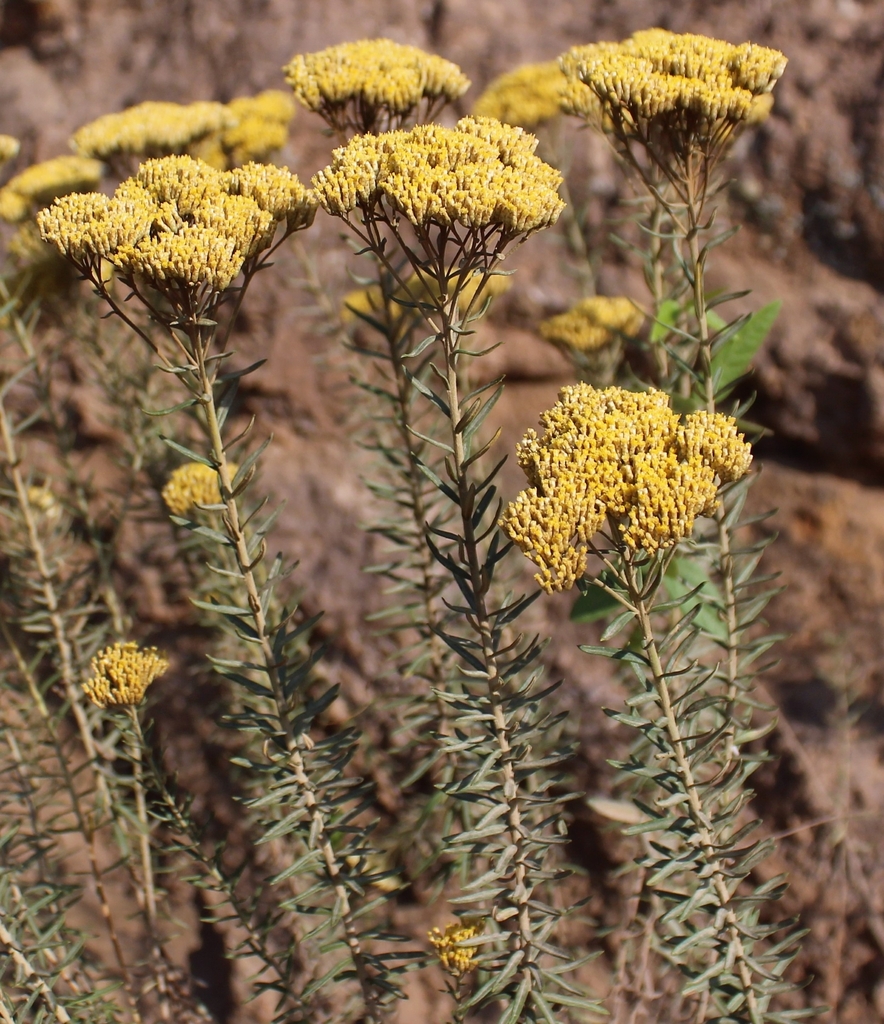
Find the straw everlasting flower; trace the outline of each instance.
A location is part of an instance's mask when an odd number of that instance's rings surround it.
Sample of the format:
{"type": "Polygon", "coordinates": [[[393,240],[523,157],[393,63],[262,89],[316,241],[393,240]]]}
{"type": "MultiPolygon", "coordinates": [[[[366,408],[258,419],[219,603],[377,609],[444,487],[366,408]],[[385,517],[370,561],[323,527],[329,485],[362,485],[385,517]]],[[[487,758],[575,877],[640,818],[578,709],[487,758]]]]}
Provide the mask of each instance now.
{"type": "Polygon", "coordinates": [[[83,270],[96,272],[96,263],[106,258],[126,277],[142,276],[161,291],[166,284],[184,288],[198,306],[206,290],[218,294],[228,287],[246,263],[271,246],[279,223],[285,223],[289,231],[311,223],[316,202],[295,176],[285,169],[253,164],[230,173],[220,172],[186,155],[146,161],[134,177],[123,182],[111,198],[95,193],[64,197],[37,216],[42,235],[83,270]]]}
{"type": "Polygon", "coordinates": [[[680,35],[657,28],[636,33],[622,44],[600,43],[572,49],[563,59],[562,68],[573,82],[582,82],[596,95],[602,107],[607,128],[625,145],[634,139],[647,147],[652,156],[668,173],[684,179],[691,168],[685,167],[694,153],[713,164],[737,128],[760,119],[769,109],[769,101],[763,98],[770,92],[785,69],[786,59],[779,51],[749,43],[735,45],[698,35],[680,35]]]}
{"type": "Polygon", "coordinates": [[[17,156],[20,150],[20,144],[19,140],[12,136],[4,134],[0,134],[0,165],[4,164],[13,159],[17,156]]]}
{"type": "Polygon", "coordinates": [[[508,124],[532,129],[542,122],[551,120],[562,113],[562,95],[567,81],[557,61],[524,65],[493,80],[476,102],[473,111],[476,116],[491,117],[508,124]]]}
{"type": "Polygon", "coordinates": [[[540,325],[541,336],[546,340],[560,347],[581,352],[595,351],[624,337],[633,338],[638,334],[644,316],[631,300],[625,297],[612,297],[596,296],[581,300],[570,310],[543,321],[540,325]]]}
{"type": "Polygon", "coordinates": [[[427,121],[443,105],[459,97],[469,86],[469,81],[455,64],[412,46],[400,45],[385,38],[340,44],[315,53],[295,56],[283,71],[298,100],[309,109],[320,114],[335,131],[375,132],[401,127],[420,113],[427,121]]]}
{"type": "Polygon", "coordinates": [[[545,430],[543,437],[530,430],[518,447],[518,460],[531,485],[506,508],[500,524],[508,535],[541,569],[535,578],[547,592],[569,589],[585,569],[588,546],[594,534],[608,523],[628,549],[652,552],[671,546],[691,533],[696,516],[711,515],[718,506],[718,485],[738,479],[748,471],[752,452],[730,416],[697,412],[680,419],[664,392],[635,393],[614,387],[598,391],[586,383],[562,388],[559,402],[540,417],[545,430]]]}
{"type": "Polygon", "coordinates": [[[187,147],[189,153],[222,170],[242,165],[252,161],[263,162],[287,143],[288,127],[295,113],[295,102],[289,94],[276,90],[267,90],[255,96],[236,98],[226,105],[235,122],[187,147]]]}
{"type": "Polygon", "coordinates": [[[181,153],[197,140],[236,125],[237,116],[222,103],[201,101],[185,105],[172,102],[147,101],[120,112],[104,115],[77,130],[70,141],[79,155],[106,158],[119,154],[132,154],[140,156],[160,156],[181,153]]]}
{"type": "Polygon", "coordinates": [[[457,979],[476,969],[474,958],[477,946],[459,945],[480,935],[483,930],[483,922],[472,923],[454,922],[446,926],[444,933],[436,926],[428,934],[429,940],[434,947],[443,969],[457,979]]]}
{"type": "Polygon", "coordinates": [[[416,227],[461,225],[468,228],[494,227],[513,237],[554,224],[564,205],[557,192],[562,176],[534,154],[537,139],[522,130],[487,118],[463,118],[453,129],[424,124],[409,131],[396,131],[376,136],[360,136],[334,152],[332,164],[312,179],[321,205],[330,213],[345,218],[357,208],[371,215],[381,203],[386,203],[394,215],[402,215],[416,227]]]}
{"type": "MultiPolygon", "coordinates": [[[[216,470],[202,463],[190,462],[176,468],[170,476],[162,491],[163,500],[173,515],[183,516],[195,507],[219,504],[222,499],[216,470]]],[[[231,464],[230,469],[233,475],[236,471],[236,466],[231,464]]]]}
{"type": "Polygon", "coordinates": [[[100,181],[104,168],[100,161],[79,156],[61,156],[33,165],[10,180],[0,192],[0,218],[11,223],[18,223],[28,218],[36,207],[44,205],[57,197],[94,189],[100,181]]]}
{"type": "Polygon", "coordinates": [[[93,658],[91,664],[92,676],[84,685],[84,691],[89,699],[99,707],[136,706],[141,702],[149,685],[169,668],[169,661],[154,648],[140,649],[136,642],[118,642],[106,648],[93,658]]]}

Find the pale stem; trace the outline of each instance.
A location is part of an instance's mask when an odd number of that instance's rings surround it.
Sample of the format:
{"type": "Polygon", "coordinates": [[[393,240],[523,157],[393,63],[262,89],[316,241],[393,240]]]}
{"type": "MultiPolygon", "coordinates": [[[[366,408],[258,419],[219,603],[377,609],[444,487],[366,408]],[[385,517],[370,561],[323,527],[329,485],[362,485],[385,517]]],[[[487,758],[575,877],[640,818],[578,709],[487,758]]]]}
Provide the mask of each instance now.
{"type": "Polygon", "coordinates": [[[150,836],[150,824],[147,811],[144,784],[143,755],[145,741],[136,709],[130,705],[125,708],[133,731],[128,744],[133,767],[133,785],[139,829],[139,845],[141,864],[141,880],[142,896],[147,924],[153,946],[158,992],[160,999],[160,1012],[163,1020],[170,1020],[171,1014],[164,972],[165,956],[157,929],[157,905],[150,836]]]}
{"type": "MultiPolygon", "coordinates": [[[[505,714],[500,700],[504,686],[494,645],[492,624],[485,600],[487,585],[478,554],[478,544],[473,523],[474,495],[465,453],[457,369],[457,351],[458,337],[452,333],[452,315],[456,307],[456,294],[447,305],[438,308],[442,323],[441,337],[445,359],[446,398],[449,409],[454,478],[457,488],[464,542],[462,556],[466,561],[475,602],[475,612],[469,622],[479,636],[493,717],[495,735],[500,753],[504,800],[507,806],[507,822],[511,842],[517,850],[514,860],[514,881],[511,898],[517,906],[518,942],[525,955],[522,973],[533,987],[533,975],[529,968],[534,961],[532,925],[529,905],[532,893],[524,841],[525,829],[522,823],[514,761],[505,714]]],[[[446,288],[440,281],[442,300],[446,298],[446,288]]]]}
{"type": "Polygon", "coordinates": [[[711,873],[715,892],[720,906],[725,912],[724,922],[728,931],[729,940],[752,1024],[763,1024],[753,984],[751,970],[747,962],[737,917],[731,903],[731,894],[728,889],[726,868],[716,851],[716,839],[711,825],[709,812],[704,807],[687,752],[686,741],[682,735],[677,715],[673,707],[669,686],[659,653],[648,607],[635,569],[628,553],[623,552],[623,578],[636,611],[643,638],[643,647],[647,656],[677,771],[687,797],[689,814],[699,840],[705,861],[711,873]]]}
{"type": "Polygon", "coordinates": [[[253,569],[261,559],[250,555],[233,486],[234,475],[226,451],[217,414],[212,376],[205,363],[211,338],[203,338],[198,327],[194,327],[192,339],[201,391],[199,401],[203,409],[212,455],[221,483],[222,499],[225,506],[224,526],[235,552],[238,568],[246,590],[249,609],[273,694],[279,721],[285,736],[288,764],[304,794],[304,801],[313,824],[312,829],[323,857],[326,873],[333,886],[347,942],[365,1002],[367,1024],[380,1024],[382,1015],[370,973],[364,958],[347,887],[341,879],[342,871],[304,760],[303,749],[310,744],[309,737],[295,734],[274,653],[271,634],[262,606],[259,586],[253,569]]]}
{"type": "MultiPolygon", "coordinates": [[[[726,521],[727,513],[724,503],[720,503],[715,513],[720,557],[720,570],[724,599],[725,623],[727,631],[727,654],[726,665],[729,720],[726,735],[726,764],[735,756],[734,741],[736,730],[736,719],[734,705],[738,690],[740,633],[734,579],[735,569],[731,543],[731,532],[726,521]]],[[[700,225],[703,212],[703,200],[695,194],[694,184],[695,178],[692,174],[689,180],[687,212],[689,224],[687,239],[692,269],[694,312],[698,323],[700,347],[699,352],[700,366],[704,379],[707,412],[713,415],[716,411],[715,388],[712,371],[712,359],[705,293],[705,259],[700,248],[700,225]]]]}

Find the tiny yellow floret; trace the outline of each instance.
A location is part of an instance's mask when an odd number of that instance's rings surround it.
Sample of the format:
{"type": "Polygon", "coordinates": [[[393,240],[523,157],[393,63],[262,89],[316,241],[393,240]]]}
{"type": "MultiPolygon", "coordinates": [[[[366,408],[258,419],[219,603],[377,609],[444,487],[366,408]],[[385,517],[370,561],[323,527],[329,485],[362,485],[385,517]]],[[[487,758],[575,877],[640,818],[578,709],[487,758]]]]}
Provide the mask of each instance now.
{"type": "Polygon", "coordinates": [[[84,692],[93,703],[102,708],[126,706],[136,706],[140,704],[149,685],[169,668],[169,662],[155,647],[140,649],[137,643],[131,642],[119,642],[105,648],[91,660],[92,677],[83,685],[84,692]]]}
{"type": "Polygon", "coordinates": [[[429,941],[433,946],[444,970],[456,979],[476,969],[475,954],[477,949],[475,945],[467,945],[468,941],[482,934],[483,930],[483,922],[467,923],[457,921],[448,924],[443,932],[436,926],[428,934],[429,941]]]}
{"type": "Polygon", "coordinates": [[[593,352],[624,338],[635,338],[645,317],[629,298],[597,296],[581,300],[568,311],[545,320],[540,325],[540,334],[546,340],[560,347],[580,352],[593,352]]]}
{"type": "Polygon", "coordinates": [[[547,227],[556,221],[564,205],[558,193],[562,175],[535,155],[537,140],[521,128],[505,125],[493,119],[466,117],[453,128],[422,124],[411,130],[355,137],[349,144],[334,151],[332,164],[314,176],[313,182],[320,203],[329,213],[346,219],[357,207],[368,212],[382,201],[417,227],[462,225],[471,229],[495,226],[514,237],[547,227]]]}
{"type": "Polygon", "coordinates": [[[425,106],[427,113],[463,94],[470,84],[457,65],[412,46],[402,45],[387,39],[373,39],[340,44],[318,52],[295,56],[283,70],[287,81],[302,104],[323,117],[330,126],[340,131],[370,132],[403,126],[425,106]]]}
{"type": "MultiPolygon", "coordinates": [[[[170,476],[162,491],[162,498],[172,514],[182,516],[198,506],[218,505],[222,501],[217,471],[204,463],[190,462],[177,467],[170,476]]],[[[231,472],[236,473],[236,466],[231,466],[231,472]]]]}
{"type": "Polygon", "coordinates": [[[504,123],[531,129],[542,123],[553,119],[562,113],[562,95],[567,85],[567,81],[557,61],[524,65],[493,80],[475,103],[473,113],[477,116],[494,118],[504,123]]]}
{"type": "Polygon", "coordinates": [[[71,144],[79,155],[105,159],[118,154],[131,154],[139,156],[162,156],[183,153],[190,145],[209,134],[222,131],[237,125],[237,117],[222,103],[201,101],[189,104],[149,101],[129,108],[121,112],[104,115],[77,130],[72,137],[71,144]]]}
{"type": "Polygon", "coordinates": [[[700,411],[681,418],[671,409],[669,396],[655,389],[641,394],[614,387],[598,390],[585,383],[564,387],[555,406],[542,414],[543,437],[531,429],[517,447],[518,459],[530,485],[507,507],[499,523],[505,532],[541,570],[534,578],[547,593],[569,589],[585,571],[589,541],[606,523],[625,548],[653,553],[691,534],[696,517],[712,515],[718,505],[718,485],[739,479],[750,469],[751,448],[738,431],[734,418],[700,411]]]}

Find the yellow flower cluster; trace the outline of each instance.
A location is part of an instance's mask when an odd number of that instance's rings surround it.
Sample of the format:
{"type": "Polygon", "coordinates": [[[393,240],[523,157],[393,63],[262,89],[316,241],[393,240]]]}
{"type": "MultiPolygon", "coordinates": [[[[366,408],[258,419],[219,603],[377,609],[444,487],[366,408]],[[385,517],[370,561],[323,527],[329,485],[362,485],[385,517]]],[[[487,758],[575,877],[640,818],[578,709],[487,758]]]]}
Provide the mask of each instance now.
{"type": "Polygon", "coordinates": [[[288,127],[295,113],[295,105],[291,95],[277,90],[268,90],[255,96],[236,98],[226,106],[235,119],[234,124],[208,136],[188,148],[189,153],[222,170],[254,161],[263,162],[287,143],[288,127]]]}
{"type": "Polygon", "coordinates": [[[601,43],[572,49],[561,64],[566,74],[584,83],[596,94],[615,129],[644,132],[656,124],[670,133],[681,132],[683,144],[702,145],[739,125],[756,119],[767,101],[758,99],[771,91],[785,69],[786,59],[779,51],[749,43],[735,45],[698,35],[678,35],[659,28],[638,32],[621,44],[601,43]]]}
{"type": "Polygon", "coordinates": [[[643,322],[643,315],[631,300],[625,297],[609,297],[597,296],[581,300],[571,310],[543,321],[540,325],[541,337],[558,346],[580,352],[593,352],[624,337],[631,338],[636,336],[643,322]]]}
{"type": "Polygon", "coordinates": [[[520,128],[504,125],[493,119],[465,117],[453,129],[435,125],[420,125],[411,130],[355,137],[347,145],[334,151],[332,164],[312,179],[320,202],[329,213],[346,218],[354,209],[371,210],[382,200],[416,226],[460,224],[472,228],[496,226],[515,237],[554,224],[564,206],[557,192],[562,175],[534,154],[538,140],[520,128]]]}
{"type": "Polygon", "coordinates": [[[4,134],[0,134],[0,165],[4,164],[13,159],[17,156],[20,150],[20,144],[19,140],[12,136],[4,134]]]}
{"type": "Polygon", "coordinates": [[[136,642],[118,642],[106,648],[93,658],[91,664],[92,676],[84,685],[84,691],[89,699],[99,707],[136,706],[141,702],[149,685],[169,668],[169,661],[153,647],[141,650],[136,642]]]}
{"type": "Polygon", "coordinates": [[[93,189],[99,184],[104,168],[100,161],[84,157],[67,155],[58,157],[33,165],[10,180],[0,192],[0,219],[10,223],[19,223],[29,217],[37,206],[44,205],[57,197],[93,189]]]}
{"type": "Polygon", "coordinates": [[[530,485],[506,509],[500,523],[505,532],[541,570],[535,578],[547,593],[570,588],[585,570],[588,542],[606,522],[614,524],[625,546],[651,553],[670,546],[691,533],[696,516],[711,515],[717,507],[717,485],[742,478],[751,464],[751,450],[731,417],[698,411],[681,419],[671,410],[669,397],[661,391],[637,393],[614,387],[598,390],[585,383],[563,388],[556,406],[542,414],[543,438],[530,430],[518,447],[518,459],[530,485]]]}
{"type": "Polygon", "coordinates": [[[453,101],[465,92],[470,84],[457,65],[412,46],[401,45],[385,38],[340,44],[318,52],[294,57],[283,71],[298,100],[309,109],[320,114],[335,129],[353,128],[358,131],[375,131],[379,127],[400,127],[424,104],[432,105],[453,101]]]}
{"type": "Polygon", "coordinates": [[[433,946],[444,970],[455,978],[459,978],[475,969],[476,965],[474,959],[477,947],[468,945],[460,946],[459,943],[465,942],[482,934],[484,925],[482,921],[472,923],[466,922],[454,922],[447,925],[443,933],[438,927],[434,927],[428,934],[429,941],[433,946]]]}
{"type": "Polygon", "coordinates": [[[245,262],[270,246],[279,223],[285,222],[290,231],[310,224],[315,210],[315,198],[290,171],[268,165],[251,164],[232,172],[222,172],[188,156],[173,156],[146,161],[135,176],[123,182],[111,198],[97,193],[63,197],[37,216],[42,236],[78,265],[93,266],[96,260],[107,259],[125,275],[142,275],[158,288],[172,280],[193,289],[206,287],[219,293],[228,287],[245,262]]]}
{"type": "MultiPolygon", "coordinates": [[[[162,491],[162,498],[172,514],[182,517],[197,506],[217,505],[222,501],[217,471],[213,468],[197,462],[188,462],[176,468],[170,476],[162,491]]],[[[231,472],[235,474],[237,466],[231,466],[231,472]]]]}
{"type": "Polygon", "coordinates": [[[71,140],[72,147],[81,155],[105,159],[118,154],[132,154],[140,156],[158,156],[181,153],[197,140],[236,125],[236,116],[222,103],[202,101],[184,105],[172,102],[149,101],[131,107],[121,112],[104,115],[77,130],[71,140]]]}
{"type": "Polygon", "coordinates": [[[474,115],[482,117],[491,117],[508,124],[533,129],[539,124],[557,117],[561,112],[562,94],[567,81],[557,61],[523,65],[493,80],[474,105],[474,115]]]}
{"type": "MultiPolygon", "coordinates": [[[[410,320],[418,311],[405,303],[425,302],[434,306],[438,304],[439,298],[438,288],[429,289],[427,282],[414,273],[402,286],[396,288],[391,306],[391,314],[396,328],[410,320]]],[[[352,291],[343,299],[342,318],[346,323],[358,320],[360,315],[376,317],[383,312],[384,306],[382,289],[377,283],[352,291]]],[[[489,276],[482,290],[481,302],[477,304],[477,310],[487,298],[494,298],[507,292],[511,285],[511,277],[496,274],[489,276]]],[[[470,277],[458,292],[458,308],[461,313],[466,311],[475,297],[483,276],[477,273],[470,277]]]]}

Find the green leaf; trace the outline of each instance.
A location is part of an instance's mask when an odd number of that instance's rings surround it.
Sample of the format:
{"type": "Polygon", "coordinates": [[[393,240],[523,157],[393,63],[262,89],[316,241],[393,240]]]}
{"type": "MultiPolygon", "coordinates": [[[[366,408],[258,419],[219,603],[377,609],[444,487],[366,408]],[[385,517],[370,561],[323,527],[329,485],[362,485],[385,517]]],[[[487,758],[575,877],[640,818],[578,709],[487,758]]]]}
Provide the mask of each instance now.
{"type": "Polygon", "coordinates": [[[681,310],[681,305],[677,300],[667,299],[661,303],[651,330],[650,337],[650,343],[660,343],[665,339],[675,325],[681,310]]]}
{"type": "MultiPolygon", "coordinates": [[[[622,611],[624,606],[612,596],[594,582],[588,580],[580,584],[582,592],[575,601],[570,614],[570,619],[575,622],[590,623],[609,616],[614,613],[622,611]]],[[[607,586],[611,587],[615,585],[615,581],[609,572],[605,569],[599,576],[599,581],[607,586]]]]}
{"type": "Polygon", "coordinates": [[[721,390],[745,374],[749,369],[751,361],[765,340],[779,313],[782,301],[775,301],[752,314],[746,322],[724,346],[713,355],[711,365],[713,377],[718,376],[717,386],[721,390]]]}

